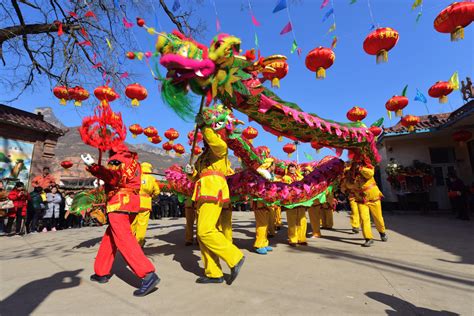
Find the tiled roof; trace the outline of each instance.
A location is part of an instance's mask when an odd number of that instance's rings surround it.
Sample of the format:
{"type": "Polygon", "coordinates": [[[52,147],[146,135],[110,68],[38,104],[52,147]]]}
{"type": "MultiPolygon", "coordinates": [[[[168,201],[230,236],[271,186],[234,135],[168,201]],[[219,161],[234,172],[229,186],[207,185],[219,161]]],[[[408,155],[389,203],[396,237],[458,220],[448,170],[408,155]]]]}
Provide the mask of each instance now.
{"type": "Polygon", "coordinates": [[[56,127],[49,123],[43,120],[43,116],[24,111],[16,108],[0,104],[0,124],[6,124],[13,125],[27,128],[33,130],[49,133],[57,135],[62,136],[64,135],[66,131],[56,127]]]}
{"type": "MultiPolygon", "coordinates": [[[[415,130],[424,130],[434,128],[441,126],[447,122],[449,117],[451,113],[442,113],[438,114],[419,116],[420,122],[415,126],[415,130]]],[[[408,132],[408,129],[402,125],[400,120],[397,124],[393,126],[388,128],[384,128],[384,134],[393,133],[404,133],[408,132]]]]}

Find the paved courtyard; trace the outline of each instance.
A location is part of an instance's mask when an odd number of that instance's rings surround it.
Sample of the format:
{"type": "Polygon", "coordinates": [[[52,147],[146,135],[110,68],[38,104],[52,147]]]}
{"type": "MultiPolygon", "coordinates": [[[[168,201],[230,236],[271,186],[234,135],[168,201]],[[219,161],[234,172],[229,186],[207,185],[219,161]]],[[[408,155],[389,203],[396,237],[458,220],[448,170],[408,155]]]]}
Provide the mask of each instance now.
{"type": "Polygon", "coordinates": [[[154,263],[162,280],[157,291],[143,298],[132,297],[132,291],[140,284],[121,259],[115,261],[113,278],[105,285],[90,282],[89,277],[93,272],[93,262],[104,228],[86,228],[31,235],[0,238],[1,277],[0,282],[0,315],[69,315],[73,314],[92,315],[139,315],[143,314],[166,315],[223,315],[435,315],[473,315],[474,255],[473,239],[474,223],[455,220],[447,217],[427,217],[415,215],[386,215],[389,239],[388,243],[376,242],[372,248],[361,248],[362,235],[351,235],[347,213],[335,214],[335,230],[323,232],[323,239],[309,239],[309,246],[292,248],[285,244],[286,230],[282,230],[271,242],[274,247],[274,252],[264,256],[252,252],[254,226],[253,213],[234,213],[234,241],[248,257],[239,277],[231,287],[225,284],[200,285],[193,282],[201,273],[202,264],[198,247],[184,247],[184,218],[151,221],[145,253],[154,263]]]}

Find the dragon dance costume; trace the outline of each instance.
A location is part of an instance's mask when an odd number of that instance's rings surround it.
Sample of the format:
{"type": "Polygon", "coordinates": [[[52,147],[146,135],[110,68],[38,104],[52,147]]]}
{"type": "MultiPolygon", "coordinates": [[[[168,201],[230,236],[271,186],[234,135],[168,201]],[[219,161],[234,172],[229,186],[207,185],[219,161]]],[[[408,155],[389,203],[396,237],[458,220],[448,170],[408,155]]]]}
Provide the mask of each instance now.
{"type": "Polygon", "coordinates": [[[355,181],[355,176],[349,171],[351,170],[350,166],[346,166],[344,170],[344,174],[343,178],[341,182],[341,192],[346,195],[349,202],[350,210],[351,210],[350,221],[351,226],[354,233],[358,233],[360,228],[360,213],[358,207],[355,197],[356,186],[355,181]]]}
{"type": "MultiPolygon", "coordinates": [[[[286,209],[288,229],[288,241],[291,246],[296,246],[297,244],[306,245],[306,233],[307,229],[306,208],[302,206],[291,209],[292,210],[286,209]]],[[[293,182],[302,180],[303,176],[297,171],[293,173],[289,172],[290,167],[294,167],[296,169],[295,165],[290,164],[286,170],[286,174],[283,178],[283,181],[289,184],[293,183],[293,182]]]]}
{"type": "Polygon", "coordinates": [[[88,166],[87,170],[96,177],[104,181],[105,192],[107,196],[107,209],[109,224],[102,239],[94,264],[95,275],[91,276],[91,280],[103,283],[108,281],[117,250],[121,253],[130,268],[139,278],[143,279],[141,288],[133,293],[137,296],[143,296],[149,293],[159,282],[158,276],[154,273],[155,269],[153,265],[146,256],[132,233],[131,225],[140,209],[140,186],[141,170],[136,153],[124,149],[116,152],[112,152],[105,167],[94,163],[90,155],[82,158],[88,166]]]}
{"type": "Polygon", "coordinates": [[[230,284],[236,277],[243,262],[244,258],[243,253],[225,237],[223,233],[217,229],[217,223],[222,211],[222,207],[230,201],[228,188],[225,176],[229,169],[228,153],[227,144],[211,127],[206,126],[201,128],[206,147],[204,151],[195,163],[194,177],[199,177],[199,180],[196,182],[192,200],[196,202],[197,208],[197,234],[204,264],[206,278],[198,278],[197,283],[209,283],[213,281],[220,284],[223,280],[223,273],[219,262],[219,258],[223,259],[232,270],[231,279],[227,282],[230,284]]]}
{"type": "Polygon", "coordinates": [[[159,186],[154,177],[150,174],[152,171],[152,166],[149,162],[145,162],[141,164],[141,169],[142,173],[141,177],[140,196],[140,211],[135,218],[132,224],[132,230],[139,244],[143,247],[145,243],[145,237],[148,225],[150,214],[152,207],[152,198],[158,196],[160,192],[159,186]]]}

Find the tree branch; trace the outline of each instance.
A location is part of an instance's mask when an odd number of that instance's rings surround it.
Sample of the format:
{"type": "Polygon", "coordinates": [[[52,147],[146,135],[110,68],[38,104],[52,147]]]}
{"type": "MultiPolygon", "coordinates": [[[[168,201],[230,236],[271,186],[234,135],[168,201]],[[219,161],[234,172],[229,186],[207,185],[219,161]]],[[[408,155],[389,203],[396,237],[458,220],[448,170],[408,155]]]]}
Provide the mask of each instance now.
{"type": "Polygon", "coordinates": [[[169,9],[166,4],[164,0],[160,0],[160,3],[163,8],[163,9],[168,16],[172,22],[172,23],[176,25],[178,29],[181,33],[185,34],[182,24],[179,21],[175,16],[169,9]]]}

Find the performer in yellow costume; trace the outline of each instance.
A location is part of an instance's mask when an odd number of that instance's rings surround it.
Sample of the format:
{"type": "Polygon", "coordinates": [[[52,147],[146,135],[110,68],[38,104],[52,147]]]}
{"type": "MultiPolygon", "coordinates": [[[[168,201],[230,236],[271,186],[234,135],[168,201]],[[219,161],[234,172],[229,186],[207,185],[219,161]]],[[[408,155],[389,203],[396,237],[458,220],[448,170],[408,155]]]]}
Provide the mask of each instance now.
{"type": "Polygon", "coordinates": [[[205,275],[197,279],[196,283],[222,283],[224,280],[219,258],[223,259],[230,268],[231,273],[227,283],[231,284],[239,273],[245,259],[242,252],[219,231],[216,226],[224,204],[229,203],[229,191],[225,176],[229,168],[227,143],[218,135],[214,129],[221,129],[227,125],[232,113],[221,108],[206,108],[198,119],[204,139],[204,150],[196,162],[194,166],[188,164],[185,169],[186,173],[199,179],[196,183],[192,200],[196,202],[197,212],[197,235],[204,263],[205,275]]]}
{"type": "MultiPolygon", "coordinates": [[[[223,206],[217,225],[218,230],[222,232],[227,239],[231,242],[233,241],[232,226],[232,207],[230,202],[223,206]]],[[[229,167],[226,173],[226,177],[234,174],[235,173],[233,169],[232,169],[230,165],[230,160],[229,163],[229,167]]]]}
{"type": "Polygon", "coordinates": [[[195,205],[191,198],[187,198],[184,205],[185,211],[185,217],[186,221],[185,228],[185,246],[190,246],[193,244],[194,238],[194,226],[196,218],[196,214],[195,205]]]}
{"type": "Polygon", "coordinates": [[[142,173],[141,178],[140,193],[140,211],[135,218],[131,226],[132,231],[134,234],[139,244],[143,247],[145,243],[145,239],[146,231],[148,226],[150,214],[152,207],[152,198],[158,196],[160,192],[159,186],[154,177],[150,174],[153,168],[151,164],[147,162],[143,162],[141,165],[142,173]]]}
{"type": "Polygon", "coordinates": [[[326,225],[331,225],[332,229],[332,222],[327,223],[327,219],[325,219],[327,213],[331,213],[331,220],[334,206],[334,199],[332,191],[332,187],[325,190],[325,201],[322,203],[317,199],[314,201],[312,206],[308,208],[308,212],[312,229],[312,238],[317,238],[321,237],[320,224],[326,220],[326,225]]]}
{"type": "MultiPolygon", "coordinates": [[[[306,212],[306,207],[296,207],[292,209],[286,209],[288,228],[288,241],[290,246],[294,247],[299,244],[300,245],[307,245],[306,238],[307,225],[306,212]]],[[[302,180],[303,176],[297,171],[295,164],[291,163],[287,166],[286,174],[283,178],[283,181],[289,184],[293,182],[302,180]]]]}
{"type": "Polygon", "coordinates": [[[341,182],[341,192],[346,195],[349,202],[350,208],[351,209],[350,222],[352,228],[352,232],[355,234],[359,233],[360,227],[360,216],[357,202],[356,201],[354,192],[356,191],[355,176],[351,170],[350,164],[345,167],[343,178],[341,182]]]}
{"type": "Polygon", "coordinates": [[[325,229],[332,229],[334,224],[333,215],[334,208],[335,206],[335,202],[334,197],[332,192],[332,188],[326,190],[326,202],[322,204],[321,205],[321,218],[322,228],[325,229]]]}
{"type": "Polygon", "coordinates": [[[387,241],[388,239],[382,214],[381,199],[383,196],[376,183],[374,177],[374,167],[369,163],[354,163],[352,167],[356,169],[356,187],[358,188],[355,192],[355,198],[357,203],[361,221],[363,234],[366,241],[362,246],[369,247],[373,244],[373,238],[370,221],[370,214],[372,215],[376,228],[380,235],[382,241],[387,241]]]}

